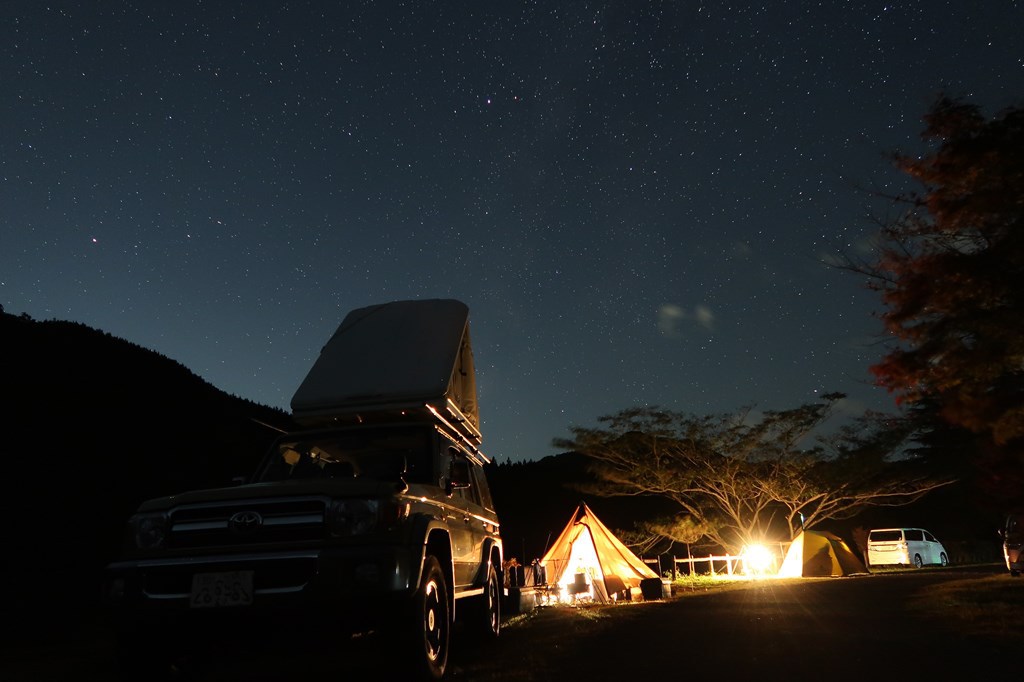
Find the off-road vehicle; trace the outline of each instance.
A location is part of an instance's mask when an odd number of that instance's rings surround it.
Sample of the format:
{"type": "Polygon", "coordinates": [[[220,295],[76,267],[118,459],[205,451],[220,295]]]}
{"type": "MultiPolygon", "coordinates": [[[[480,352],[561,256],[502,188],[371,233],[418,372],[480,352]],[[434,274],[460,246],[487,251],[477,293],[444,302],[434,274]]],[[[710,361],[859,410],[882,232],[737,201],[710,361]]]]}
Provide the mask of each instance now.
{"type": "Polygon", "coordinates": [[[120,655],[124,674],[154,675],[188,655],[190,648],[241,630],[271,643],[294,633],[376,630],[389,652],[389,668],[403,668],[408,677],[440,678],[445,672],[455,617],[466,623],[459,631],[495,637],[500,629],[502,547],[498,521],[484,476],[476,402],[476,387],[466,305],[454,300],[399,301],[360,309],[347,315],[292,398],[292,414],[301,430],[281,435],[247,483],[224,488],[189,492],[144,502],[129,521],[124,556],[108,567],[106,590],[120,635],[120,655]]]}

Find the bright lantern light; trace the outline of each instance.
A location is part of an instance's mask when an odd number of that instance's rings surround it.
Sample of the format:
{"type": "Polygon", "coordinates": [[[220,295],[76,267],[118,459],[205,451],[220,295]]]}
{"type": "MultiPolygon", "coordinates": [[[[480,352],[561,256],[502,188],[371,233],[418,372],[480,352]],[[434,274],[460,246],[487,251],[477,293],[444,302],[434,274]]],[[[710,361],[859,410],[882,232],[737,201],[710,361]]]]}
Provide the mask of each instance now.
{"type": "Polygon", "coordinates": [[[774,555],[769,549],[762,545],[757,544],[747,546],[742,553],[744,570],[746,573],[759,574],[763,574],[771,571],[775,561],[774,555]]]}

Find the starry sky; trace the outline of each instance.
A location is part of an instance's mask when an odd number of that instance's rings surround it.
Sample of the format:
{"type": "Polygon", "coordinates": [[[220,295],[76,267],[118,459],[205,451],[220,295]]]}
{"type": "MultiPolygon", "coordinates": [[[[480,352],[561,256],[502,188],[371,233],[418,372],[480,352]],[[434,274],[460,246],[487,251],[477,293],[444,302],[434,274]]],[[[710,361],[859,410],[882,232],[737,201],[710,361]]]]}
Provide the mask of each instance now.
{"type": "Polygon", "coordinates": [[[759,3],[686,0],[363,2],[150,0],[89,2],[5,0],[0,7],[0,300],[7,313],[81,322],[171,357],[228,393],[283,409],[347,310],[390,300],[451,297],[469,304],[485,453],[499,461],[533,459],[558,452],[550,442],[621,408],[649,404],[694,413],[794,407],[831,391],[846,392],[843,412],[892,408],[891,397],[871,385],[868,367],[880,358],[880,302],[861,280],[830,265],[841,252],[869,256],[875,218],[890,210],[874,193],[904,188],[886,153],[923,151],[921,117],[939,92],[966,97],[990,115],[1024,101],[1024,4],[1016,0],[840,1],[759,3]]]}

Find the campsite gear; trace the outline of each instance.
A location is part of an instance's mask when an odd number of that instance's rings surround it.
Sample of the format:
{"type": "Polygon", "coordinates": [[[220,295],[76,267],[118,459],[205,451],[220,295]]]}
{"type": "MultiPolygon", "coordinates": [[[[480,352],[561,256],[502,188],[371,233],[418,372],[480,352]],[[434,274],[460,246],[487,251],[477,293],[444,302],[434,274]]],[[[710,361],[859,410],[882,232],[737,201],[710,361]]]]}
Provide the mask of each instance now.
{"type": "Polygon", "coordinates": [[[646,578],[641,581],[640,586],[641,593],[644,600],[657,600],[665,598],[669,598],[672,596],[671,587],[671,580],[659,578],[646,578]]]}
{"type": "Polygon", "coordinates": [[[534,585],[543,585],[547,583],[544,566],[540,564],[538,559],[534,559],[531,568],[533,569],[534,581],[534,585]]]}
{"type": "Polygon", "coordinates": [[[824,531],[802,531],[793,541],[778,572],[779,577],[806,577],[841,576],[868,572],[860,560],[838,536],[824,531]]]}
{"type": "Polygon", "coordinates": [[[639,588],[643,579],[660,579],[658,575],[624,545],[594,514],[582,501],[564,529],[539,562],[550,584],[562,587],[565,594],[574,599],[589,598],[596,602],[609,602],[620,595],[625,599],[632,599],[634,588],[639,588]]]}

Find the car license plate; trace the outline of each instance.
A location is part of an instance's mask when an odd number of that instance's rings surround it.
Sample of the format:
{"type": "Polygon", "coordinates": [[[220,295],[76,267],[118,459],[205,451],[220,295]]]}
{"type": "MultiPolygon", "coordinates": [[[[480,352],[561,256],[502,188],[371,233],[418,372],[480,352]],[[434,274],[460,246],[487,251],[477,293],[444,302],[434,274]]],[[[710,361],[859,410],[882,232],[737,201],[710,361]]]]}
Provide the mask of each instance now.
{"type": "Polygon", "coordinates": [[[193,575],[190,604],[191,608],[228,607],[250,605],[252,601],[253,591],[253,571],[237,571],[217,573],[202,573],[193,575]]]}

